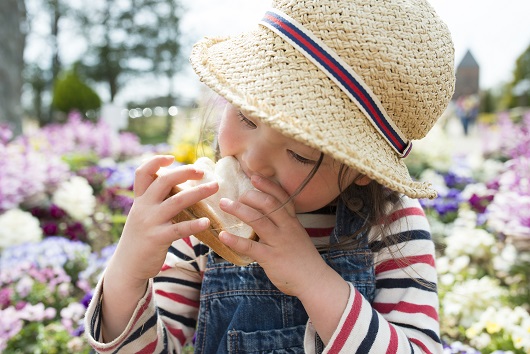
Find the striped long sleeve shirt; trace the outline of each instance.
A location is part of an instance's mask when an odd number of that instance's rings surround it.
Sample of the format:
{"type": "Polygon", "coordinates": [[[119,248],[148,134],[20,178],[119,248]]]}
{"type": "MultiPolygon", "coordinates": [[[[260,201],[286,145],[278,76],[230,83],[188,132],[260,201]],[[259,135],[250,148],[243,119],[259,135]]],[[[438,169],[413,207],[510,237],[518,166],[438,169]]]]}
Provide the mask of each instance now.
{"type": "MultiPolygon", "coordinates": [[[[428,222],[418,201],[404,197],[402,202],[390,215],[388,229],[398,242],[389,246],[375,238],[371,245],[374,255],[376,279],[376,294],[371,304],[351,285],[350,297],[338,326],[323,353],[443,353],[439,332],[434,245],[430,237],[428,222]]],[[[87,310],[85,320],[86,332],[90,345],[99,353],[180,353],[185,345],[191,342],[194,335],[199,307],[201,275],[206,265],[208,248],[193,236],[174,242],[170,248],[164,265],[158,275],[150,280],[145,294],[138,304],[127,326],[121,335],[110,343],[103,343],[101,333],[101,309],[103,276],[95,290],[94,299],[87,310]]],[[[335,221],[327,216],[315,216],[310,221],[318,220],[320,227],[308,226],[309,234],[314,236],[315,243],[325,242],[318,229],[329,229],[335,221]]],[[[306,353],[316,353],[316,332],[309,319],[304,340],[306,353]]]]}

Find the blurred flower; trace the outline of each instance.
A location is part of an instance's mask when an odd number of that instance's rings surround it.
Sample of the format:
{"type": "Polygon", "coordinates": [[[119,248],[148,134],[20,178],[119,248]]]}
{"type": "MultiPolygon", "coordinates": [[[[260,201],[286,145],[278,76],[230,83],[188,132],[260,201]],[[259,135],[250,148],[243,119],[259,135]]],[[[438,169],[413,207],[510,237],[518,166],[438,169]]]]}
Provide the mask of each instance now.
{"type": "Polygon", "coordinates": [[[454,326],[459,325],[468,328],[478,321],[485,310],[491,306],[502,306],[502,297],[506,297],[507,291],[501,287],[498,281],[486,276],[479,279],[470,279],[454,285],[452,289],[446,293],[442,301],[443,312],[441,320],[445,326],[454,326]]]}
{"type": "Polygon", "coordinates": [[[76,220],[82,221],[93,214],[96,206],[96,199],[93,194],[93,189],[85,178],[79,176],[75,176],[62,183],[53,195],[52,199],[55,204],[65,211],[76,220]]]}
{"type": "Polygon", "coordinates": [[[0,250],[9,246],[29,242],[36,242],[42,239],[42,231],[39,225],[39,221],[28,212],[23,211],[19,209],[11,209],[0,215],[0,250]]]}

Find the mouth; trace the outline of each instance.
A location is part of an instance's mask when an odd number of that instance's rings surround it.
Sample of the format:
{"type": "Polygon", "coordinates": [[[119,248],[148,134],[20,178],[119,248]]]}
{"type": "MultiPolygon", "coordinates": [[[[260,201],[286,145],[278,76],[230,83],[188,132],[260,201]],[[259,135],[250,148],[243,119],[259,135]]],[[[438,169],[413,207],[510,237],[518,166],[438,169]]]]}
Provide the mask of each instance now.
{"type": "Polygon", "coordinates": [[[240,159],[235,156],[234,157],[238,162],[241,170],[249,180],[252,174],[250,174],[247,168],[241,161],[240,159]]]}

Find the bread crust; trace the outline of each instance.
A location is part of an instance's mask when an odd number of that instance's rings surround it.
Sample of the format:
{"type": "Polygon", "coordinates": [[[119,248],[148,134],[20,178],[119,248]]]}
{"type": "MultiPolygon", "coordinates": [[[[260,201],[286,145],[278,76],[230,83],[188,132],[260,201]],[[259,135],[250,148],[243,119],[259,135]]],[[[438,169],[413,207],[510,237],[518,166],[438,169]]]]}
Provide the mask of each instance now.
{"type": "MultiPolygon", "coordinates": [[[[201,217],[207,217],[210,221],[210,227],[206,230],[195,234],[194,236],[207,245],[216,253],[225,260],[239,266],[245,266],[255,261],[250,258],[240,254],[224,244],[219,239],[219,232],[223,230],[229,225],[223,225],[219,218],[208,206],[203,200],[185,209],[171,219],[173,223],[197,219],[201,217]]],[[[182,191],[181,187],[174,186],[166,198],[168,198],[182,191]]],[[[248,238],[251,240],[257,241],[259,238],[255,232],[252,232],[252,235],[248,238]]]]}

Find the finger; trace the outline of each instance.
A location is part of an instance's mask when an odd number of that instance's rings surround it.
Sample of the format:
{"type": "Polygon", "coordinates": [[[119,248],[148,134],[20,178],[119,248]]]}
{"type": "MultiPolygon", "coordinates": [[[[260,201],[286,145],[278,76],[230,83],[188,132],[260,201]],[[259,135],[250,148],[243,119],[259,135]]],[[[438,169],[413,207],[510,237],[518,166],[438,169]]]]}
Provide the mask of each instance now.
{"type": "Polygon", "coordinates": [[[180,222],[169,225],[161,235],[167,243],[171,243],[179,239],[185,238],[203,231],[207,229],[210,225],[210,221],[207,217],[198,219],[180,222]]]}
{"type": "Polygon", "coordinates": [[[273,206],[276,208],[267,211],[269,213],[276,209],[283,208],[288,212],[290,216],[294,217],[296,215],[294,203],[289,200],[290,196],[282,187],[273,181],[263,177],[254,174],[251,178],[252,185],[260,191],[270,195],[276,198],[280,203],[280,204],[273,206]]]}
{"type": "Polygon", "coordinates": [[[242,197],[238,198],[240,202],[248,206],[261,212],[261,214],[272,220],[275,225],[279,225],[286,221],[290,220],[296,217],[295,211],[291,203],[283,203],[273,196],[256,190],[247,191],[242,197]]]}
{"type": "Polygon", "coordinates": [[[156,178],[156,173],[161,167],[170,166],[174,161],[174,156],[170,155],[157,155],[145,162],[136,169],[133,187],[134,192],[136,196],[140,196],[144,194],[147,189],[152,183],[156,178]]]}
{"type": "Polygon", "coordinates": [[[221,198],[219,206],[223,211],[235,216],[242,221],[253,228],[253,229],[258,235],[275,234],[277,227],[270,218],[253,208],[240,202],[231,200],[226,198],[221,198]]]}
{"type": "Polygon", "coordinates": [[[160,216],[165,220],[169,220],[186,208],[218,192],[219,186],[217,182],[213,181],[189,188],[183,190],[163,201],[160,208],[160,216]]]}
{"type": "Polygon", "coordinates": [[[237,236],[225,231],[223,231],[219,234],[219,238],[222,243],[229,247],[236,252],[249,257],[259,263],[261,258],[261,254],[264,248],[268,246],[258,242],[245,238],[237,236]]]}
{"type": "Polygon", "coordinates": [[[158,175],[158,176],[148,188],[149,200],[156,202],[162,201],[166,198],[173,187],[177,185],[185,182],[188,180],[199,180],[203,178],[204,172],[193,165],[184,165],[158,175]]]}

